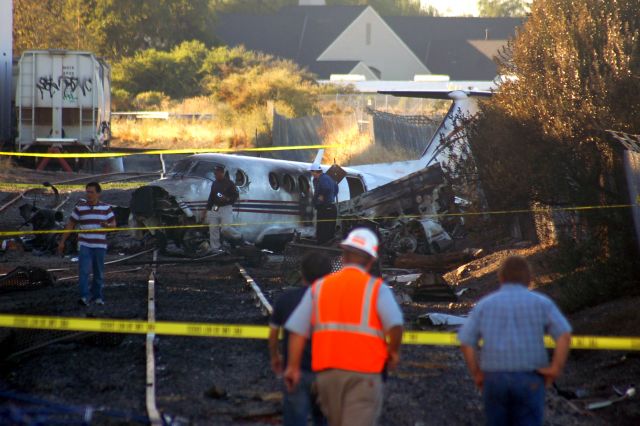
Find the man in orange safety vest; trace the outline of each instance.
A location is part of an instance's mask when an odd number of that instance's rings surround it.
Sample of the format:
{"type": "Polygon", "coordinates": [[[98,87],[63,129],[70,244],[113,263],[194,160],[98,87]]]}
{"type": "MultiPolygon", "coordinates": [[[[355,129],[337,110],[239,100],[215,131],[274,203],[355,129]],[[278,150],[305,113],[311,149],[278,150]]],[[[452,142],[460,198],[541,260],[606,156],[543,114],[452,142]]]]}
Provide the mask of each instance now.
{"type": "Polygon", "coordinates": [[[382,373],[385,368],[394,369],[398,363],[403,330],[402,313],[390,289],[381,279],[370,275],[369,271],[378,256],[378,238],[371,230],[359,228],[351,232],[342,243],[344,267],[339,271],[316,281],[305,295],[284,327],[290,332],[288,365],[284,375],[288,390],[294,389],[300,379],[300,360],[306,341],[310,335],[312,342],[312,370],[316,372],[319,403],[331,426],[375,425],[381,412],[383,395],[382,373]]]}

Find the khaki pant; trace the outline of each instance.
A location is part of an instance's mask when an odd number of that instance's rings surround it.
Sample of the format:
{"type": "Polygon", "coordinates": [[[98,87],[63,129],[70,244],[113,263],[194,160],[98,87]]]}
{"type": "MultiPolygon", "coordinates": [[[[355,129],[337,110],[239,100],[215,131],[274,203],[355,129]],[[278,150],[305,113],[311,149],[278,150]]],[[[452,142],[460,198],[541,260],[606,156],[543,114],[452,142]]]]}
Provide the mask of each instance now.
{"type": "Polygon", "coordinates": [[[241,238],[239,232],[232,228],[223,226],[233,223],[233,207],[230,205],[221,207],[216,211],[207,211],[207,223],[209,224],[210,238],[210,248],[214,250],[221,249],[221,235],[224,235],[226,238],[233,239],[241,238]]]}
{"type": "Polygon", "coordinates": [[[323,371],[317,374],[317,383],[319,404],[323,412],[328,419],[329,426],[375,426],[381,413],[383,398],[383,386],[381,374],[367,374],[334,369],[323,371]]]}

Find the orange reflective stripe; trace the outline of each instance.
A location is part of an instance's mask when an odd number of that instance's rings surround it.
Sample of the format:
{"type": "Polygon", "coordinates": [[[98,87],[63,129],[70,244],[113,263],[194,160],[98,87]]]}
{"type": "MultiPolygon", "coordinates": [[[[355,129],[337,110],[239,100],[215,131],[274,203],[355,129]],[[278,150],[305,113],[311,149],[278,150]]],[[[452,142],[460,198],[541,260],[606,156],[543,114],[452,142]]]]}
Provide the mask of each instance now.
{"type": "Polygon", "coordinates": [[[319,304],[322,285],[322,280],[317,281],[314,287],[316,291],[315,297],[312,297],[315,313],[315,323],[313,329],[314,332],[327,331],[343,331],[364,334],[384,339],[385,335],[382,329],[369,326],[369,320],[371,312],[371,307],[377,280],[375,277],[371,277],[365,287],[362,302],[362,306],[359,324],[344,323],[337,321],[325,322],[321,321],[320,314],[320,308],[319,304]]]}

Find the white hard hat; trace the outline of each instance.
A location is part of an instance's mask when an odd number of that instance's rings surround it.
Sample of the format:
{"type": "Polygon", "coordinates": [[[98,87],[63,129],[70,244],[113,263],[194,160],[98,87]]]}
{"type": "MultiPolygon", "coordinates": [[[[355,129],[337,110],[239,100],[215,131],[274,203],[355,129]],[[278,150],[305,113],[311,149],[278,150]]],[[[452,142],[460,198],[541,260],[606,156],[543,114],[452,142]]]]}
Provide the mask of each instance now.
{"type": "Polygon", "coordinates": [[[374,232],[366,228],[357,228],[350,232],[346,239],[341,244],[342,248],[350,247],[364,252],[375,258],[378,258],[378,239],[374,232]]]}
{"type": "Polygon", "coordinates": [[[310,168],[309,166],[309,171],[322,171],[322,168],[320,164],[314,163],[315,164],[311,164],[310,168]]]}

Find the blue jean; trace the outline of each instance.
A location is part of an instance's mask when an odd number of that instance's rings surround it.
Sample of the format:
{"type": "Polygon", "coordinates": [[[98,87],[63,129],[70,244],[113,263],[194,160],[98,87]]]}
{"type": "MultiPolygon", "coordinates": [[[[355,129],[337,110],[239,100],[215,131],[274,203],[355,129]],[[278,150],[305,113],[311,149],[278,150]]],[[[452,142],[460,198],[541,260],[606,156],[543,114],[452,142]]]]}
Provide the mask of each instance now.
{"type": "Polygon", "coordinates": [[[312,392],[312,386],[315,380],[315,373],[302,370],[300,381],[294,390],[290,393],[284,390],[283,408],[283,426],[306,426],[309,415],[311,415],[314,426],[325,426],[327,423],[316,401],[316,397],[315,392],[312,392]]]}
{"type": "Polygon", "coordinates": [[[534,372],[484,372],[483,396],[487,425],[496,426],[538,426],[543,424],[545,396],[545,384],[542,376],[534,372]]]}
{"type": "Polygon", "coordinates": [[[104,269],[104,262],[106,249],[100,248],[91,248],[81,245],[79,249],[79,282],[81,297],[85,298],[89,298],[89,291],[88,287],[89,275],[93,271],[93,277],[91,291],[93,299],[103,299],[104,269]]]}

